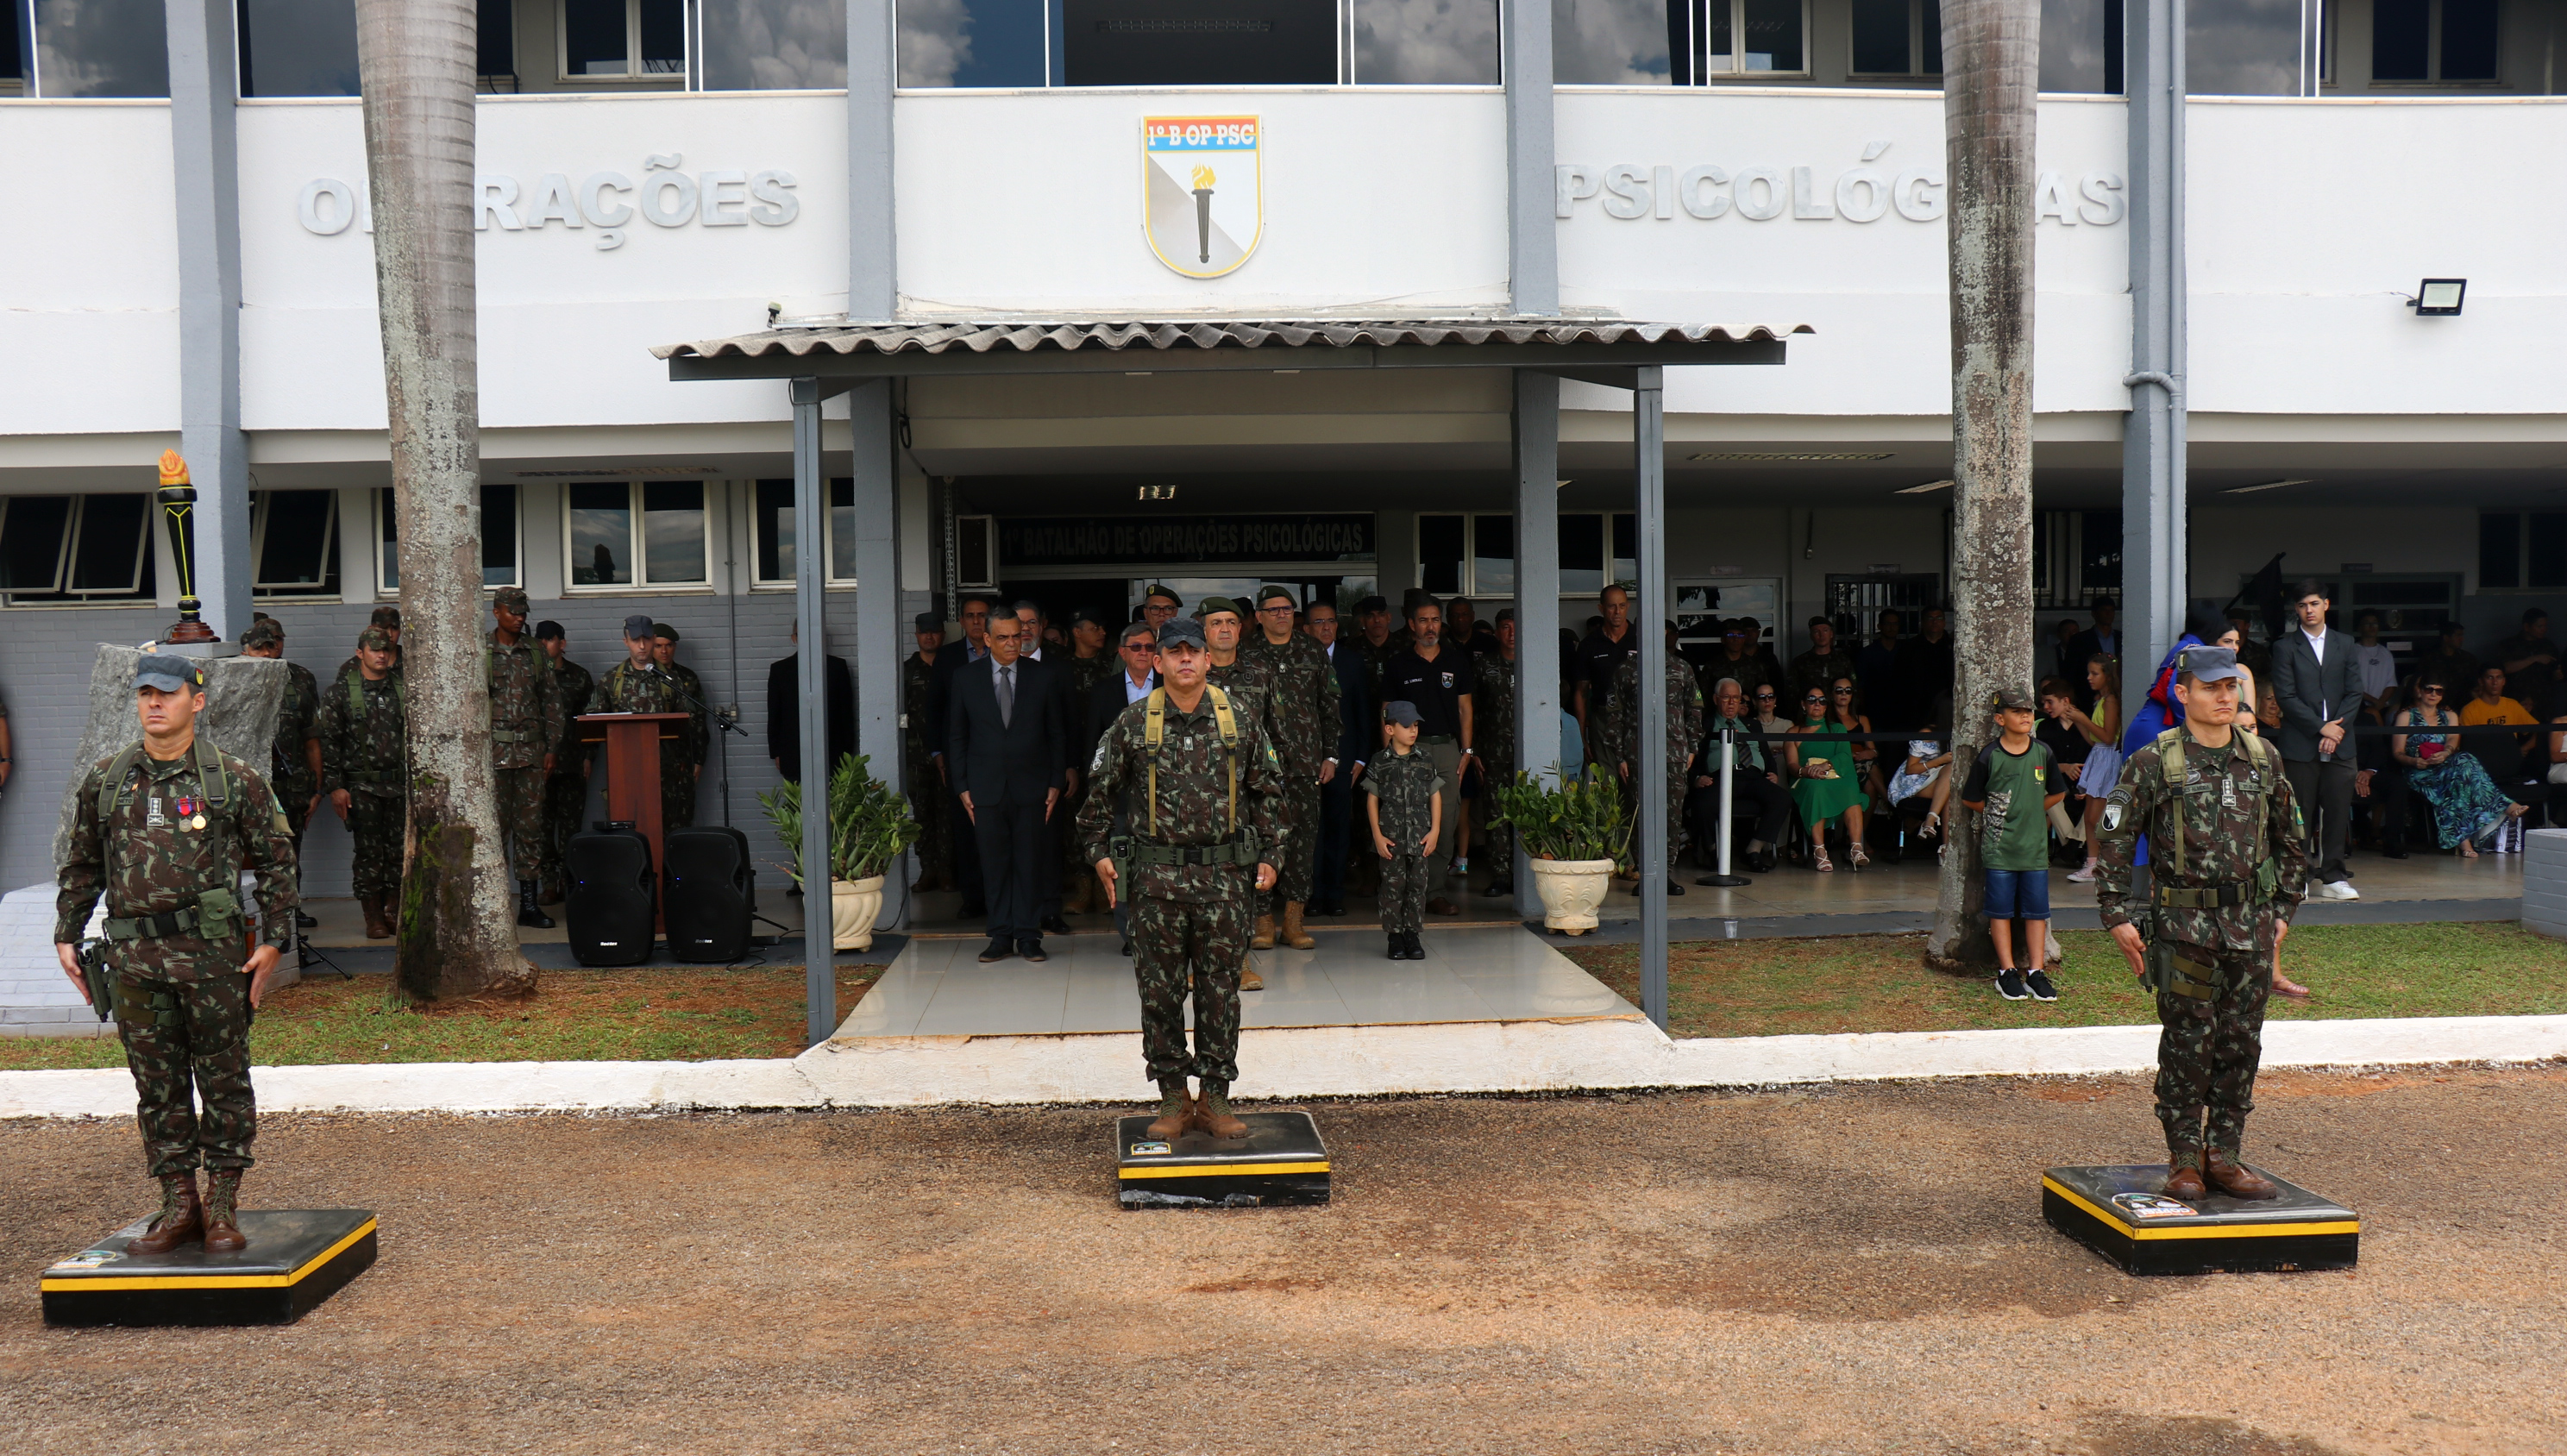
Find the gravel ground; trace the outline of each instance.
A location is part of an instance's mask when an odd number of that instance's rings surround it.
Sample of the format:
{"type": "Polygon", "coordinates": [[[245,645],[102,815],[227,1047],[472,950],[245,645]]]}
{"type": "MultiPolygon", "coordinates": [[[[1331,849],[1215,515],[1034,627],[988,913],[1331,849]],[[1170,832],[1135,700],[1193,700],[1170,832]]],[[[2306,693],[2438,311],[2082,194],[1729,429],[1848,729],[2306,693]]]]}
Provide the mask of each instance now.
{"type": "Polygon", "coordinates": [[[2036,1176],[2046,1162],[2146,1160],[2154,1128],[2139,1078],[1967,1082],[1748,1094],[1389,1101],[1314,1106],[1339,1169],[1328,1209],[1125,1214],[1114,1206],[1103,1109],[630,1117],[272,1117],[248,1191],[265,1206],[370,1205],[382,1214],[383,1262],[295,1327],[233,1330],[49,1330],[39,1323],[34,1270],[146,1206],[132,1129],[122,1123],[0,1125],[5,1261],[22,1282],[0,1309],[0,1425],[11,1452],[2068,1452],[2121,1456],[2556,1451],[2567,1447],[2567,1355],[2558,1229],[2567,1069],[2268,1077],[2249,1154],[2363,1212],[2364,1266],[2356,1273],[2135,1281],[2046,1230],[2036,1176]]]}

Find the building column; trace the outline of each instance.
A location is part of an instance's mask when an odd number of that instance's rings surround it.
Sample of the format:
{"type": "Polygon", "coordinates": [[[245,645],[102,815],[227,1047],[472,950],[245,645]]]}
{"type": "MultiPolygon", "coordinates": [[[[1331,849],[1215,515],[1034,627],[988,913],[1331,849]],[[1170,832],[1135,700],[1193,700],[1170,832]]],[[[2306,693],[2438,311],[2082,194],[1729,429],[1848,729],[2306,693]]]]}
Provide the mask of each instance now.
{"type": "Polygon", "coordinates": [[[1523,0],[1508,10],[1503,28],[1509,193],[1511,311],[1518,315],[1558,316],[1560,309],[1554,200],[1555,138],[1551,0],[1523,0]]]}
{"type": "MultiPolygon", "coordinates": [[[[903,666],[907,637],[902,625],[899,560],[901,518],[894,392],[890,379],[857,384],[850,393],[857,633],[850,664],[856,687],[858,751],[866,756],[870,773],[902,793],[906,756],[901,726],[903,666]]],[[[899,907],[897,923],[905,924],[909,910],[907,862],[904,856],[887,869],[886,903],[899,907]]]]}
{"type": "Polygon", "coordinates": [[[2130,289],[2132,298],[2131,411],[2126,420],[2123,494],[2124,529],[2122,623],[2124,704],[2139,704],[2151,684],[2156,666],[2182,632],[2187,600],[2186,443],[2187,293],[2184,214],[2185,0],[2131,0],[2128,12],[2127,74],[2130,186],[2130,289]]]}
{"type": "Polygon", "coordinates": [[[836,1029],[831,876],[829,872],[828,751],[825,593],[828,563],[824,549],[827,495],[822,452],[822,403],[832,391],[816,378],[790,380],[795,492],[796,663],[800,703],[801,841],[798,857],[803,870],[803,927],[806,962],[806,1046],[826,1040],[836,1029]]]}
{"type": "MultiPolygon", "coordinates": [[[[1560,647],[1555,623],[1559,605],[1558,524],[1559,378],[1546,372],[1514,370],[1513,437],[1516,473],[1515,596],[1518,626],[1516,728],[1519,766],[1537,775],[1562,759],[1560,647]]],[[[1541,914],[1541,903],[1521,834],[1515,836],[1515,862],[1511,871],[1519,913],[1529,917],[1541,914]]]]}
{"type": "Polygon", "coordinates": [[[1637,710],[1638,736],[1633,773],[1637,804],[1634,842],[1639,848],[1642,1010],[1663,1031],[1668,1021],[1667,827],[1667,645],[1664,627],[1669,605],[1664,549],[1663,367],[1643,365],[1634,371],[1633,442],[1635,463],[1638,594],[1632,629],[1639,634],[1637,710]]]}
{"type": "Polygon", "coordinates": [[[240,429],[239,350],[240,271],[235,121],[238,86],[234,8],[230,0],[165,0],[179,296],[180,444],[198,499],[191,516],[194,583],[204,622],[229,641],[250,625],[253,578],[245,437],[240,429]]]}
{"type": "Polygon", "coordinates": [[[893,0],[846,0],[848,80],[848,181],[849,293],[845,315],[853,321],[888,321],[895,315],[897,291],[893,135],[893,98],[898,63],[893,0]]]}

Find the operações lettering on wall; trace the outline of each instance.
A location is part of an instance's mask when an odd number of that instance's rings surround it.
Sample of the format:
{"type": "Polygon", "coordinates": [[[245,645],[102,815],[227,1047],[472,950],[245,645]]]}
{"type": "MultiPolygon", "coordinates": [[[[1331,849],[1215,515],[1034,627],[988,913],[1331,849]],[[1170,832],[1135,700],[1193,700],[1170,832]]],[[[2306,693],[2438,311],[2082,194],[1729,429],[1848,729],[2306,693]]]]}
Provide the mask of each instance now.
{"type": "MultiPolygon", "coordinates": [[[[779,168],[683,170],[684,153],[654,153],[647,158],[640,181],[620,170],[589,171],[574,184],[568,172],[542,172],[530,185],[509,174],[479,173],[474,177],[474,230],[540,231],[553,223],[570,230],[596,229],[596,248],[607,251],[622,246],[636,216],[658,227],[786,226],[800,213],[795,173],[779,168]]],[[[371,233],[369,207],[361,189],[335,177],[318,177],[304,184],[296,200],[298,220],[307,231],[326,237],[352,228],[371,233]]]]}

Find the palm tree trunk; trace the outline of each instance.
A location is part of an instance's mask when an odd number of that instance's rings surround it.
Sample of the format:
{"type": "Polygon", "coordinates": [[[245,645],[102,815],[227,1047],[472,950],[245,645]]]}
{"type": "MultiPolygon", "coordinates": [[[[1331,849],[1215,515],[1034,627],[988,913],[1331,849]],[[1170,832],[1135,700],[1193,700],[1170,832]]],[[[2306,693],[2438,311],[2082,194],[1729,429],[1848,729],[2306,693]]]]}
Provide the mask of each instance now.
{"type": "Polygon", "coordinates": [[[422,1002],[532,995],[535,971],[517,949],[508,873],[496,821],[482,627],[473,201],[476,10],[473,0],[357,0],[358,37],[401,568],[410,785],[409,830],[397,942],[397,982],[404,996],[422,1002]]]}
{"type": "MultiPolygon", "coordinates": [[[[1999,688],[2033,689],[2032,482],[2036,99],[2039,51],[2039,0],[1945,0],[1942,12],[1949,193],[1948,254],[1953,373],[1955,677],[1950,771],[1964,777],[1991,735],[1990,699],[1999,688]]],[[[1993,963],[1992,945],[1978,916],[1984,887],[1975,819],[1954,797],[1934,923],[1925,952],[1928,965],[1955,971],[1993,963]]]]}

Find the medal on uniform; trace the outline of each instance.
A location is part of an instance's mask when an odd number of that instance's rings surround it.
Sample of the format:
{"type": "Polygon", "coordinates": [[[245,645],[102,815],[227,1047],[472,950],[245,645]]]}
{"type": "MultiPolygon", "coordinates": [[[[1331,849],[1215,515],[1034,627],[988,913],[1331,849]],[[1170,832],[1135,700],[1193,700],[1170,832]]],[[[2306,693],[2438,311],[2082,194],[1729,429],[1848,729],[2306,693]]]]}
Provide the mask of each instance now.
{"type": "Polygon", "coordinates": [[[197,801],[189,797],[180,797],[177,802],[179,821],[191,830],[200,831],[205,827],[205,818],[197,809],[197,801]]]}

